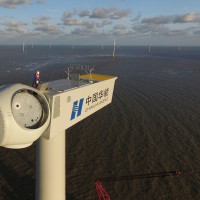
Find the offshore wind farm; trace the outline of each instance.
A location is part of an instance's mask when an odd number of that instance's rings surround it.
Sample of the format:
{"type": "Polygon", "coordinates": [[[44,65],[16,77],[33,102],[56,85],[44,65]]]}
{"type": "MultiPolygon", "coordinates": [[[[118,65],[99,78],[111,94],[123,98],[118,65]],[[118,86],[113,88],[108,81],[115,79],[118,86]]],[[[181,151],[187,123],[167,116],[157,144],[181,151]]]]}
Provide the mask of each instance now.
{"type": "Polygon", "coordinates": [[[99,1],[83,0],[56,1],[52,0],[23,0],[7,1],[0,1],[0,160],[0,199],[4,200],[65,200],[65,195],[67,200],[133,200],[154,199],[158,200],[181,199],[200,200],[200,171],[199,167],[200,139],[200,77],[200,1],[194,0],[187,1],[173,0],[163,1],[157,0],[145,1],[131,0],[103,0],[99,1]],[[62,131],[62,137],[53,137],[62,131]],[[55,139],[48,142],[44,139],[55,139]],[[23,149],[8,149],[14,147],[23,149]],[[60,148],[51,148],[56,146],[60,148]]]}
{"type": "MultiPolygon", "coordinates": [[[[200,177],[198,170],[199,166],[200,138],[200,125],[199,121],[200,115],[200,91],[199,87],[200,79],[200,47],[187,47],[181,46],[181,51],[175,46],[171,47],[153,46],[152,43],[150,53],[147,46],[115,46],[115,57],[113,61],[113,45],[109,46],[104,45],[102,50],[101,46],[83,46],[77,45],[73,50],[71,46],[36,46],[27,45],[24,53],[21,46],[0,46],[0,84],[13,83],[20,83],[31,85],[34,72],[40,70],[42,82],[60,79],[67,79],[70,72],[69,68],[73,66],[78,69],[84,66],[89,66],[95,70],[91,73],[100,73],[118,77],[113,97],[113,103],[95,114],[80,122],[66,131],[66,195],[68,200],[85,199],[97,199],[94,188],[94,181],[98,178],[115,177],[163,172],[166,171],[195,169],[197,173],[186,173],[181,176],[175,177],[171,176],[158,178],[115,182],[102,182],[107,191],[112,199],[199,199],[200,177]]],[[[1,148],[0,155],[0,196],[4,199],[35,199],[35,194],[35,144],[25,149],[13,150],[1,148]]]]}

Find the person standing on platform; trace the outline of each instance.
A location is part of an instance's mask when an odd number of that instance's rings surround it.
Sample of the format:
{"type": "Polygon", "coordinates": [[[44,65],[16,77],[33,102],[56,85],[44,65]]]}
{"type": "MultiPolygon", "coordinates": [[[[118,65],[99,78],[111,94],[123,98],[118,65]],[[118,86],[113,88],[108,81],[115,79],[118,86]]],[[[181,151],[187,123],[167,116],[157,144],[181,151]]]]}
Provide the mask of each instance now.
{"type": "Polygon", "coordinates": [[[32,87],[37,88],[37,87],[40,82],[40,73],[38,70],[34,75],[33,84],[32,82],[32,87]]]}

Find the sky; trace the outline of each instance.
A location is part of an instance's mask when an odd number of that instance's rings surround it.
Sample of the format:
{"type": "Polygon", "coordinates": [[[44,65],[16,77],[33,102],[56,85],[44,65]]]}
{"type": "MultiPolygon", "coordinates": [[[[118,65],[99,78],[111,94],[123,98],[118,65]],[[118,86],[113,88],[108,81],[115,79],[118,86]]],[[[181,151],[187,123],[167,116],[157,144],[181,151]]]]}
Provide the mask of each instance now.
{"type": "Polygon", "coordinates": [[[25,44],[50,45],[112,45],[114,39],[117,45],[165,45],[170,46],[175,45],[200,46],[200,0],[0,0],[0,45],[19,45],[25,42],[25,44]]]}

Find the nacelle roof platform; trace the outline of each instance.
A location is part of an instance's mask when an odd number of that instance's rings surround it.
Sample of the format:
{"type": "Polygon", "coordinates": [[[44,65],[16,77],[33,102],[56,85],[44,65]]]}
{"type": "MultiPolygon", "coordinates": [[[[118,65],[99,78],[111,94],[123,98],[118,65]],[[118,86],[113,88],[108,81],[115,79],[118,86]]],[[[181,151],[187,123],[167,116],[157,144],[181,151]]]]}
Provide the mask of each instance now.
{"type": "Polygon", "coordinates": [[[84,74],[86,75],[81,75],[77,80],[67,79],[63,79],[55,80],[50,82],[39,84],[38,88],[40,91],[44,91],[47,90],[53,92],[61,92],[77,88],[78,87],[80,87],[85,86],[90,84],[89,81],[92,76],[93,83],[94,82],[98,82],[107,80],[111,79],[116,78],[115,76],[111,76],[99,74],[84,74]]]}

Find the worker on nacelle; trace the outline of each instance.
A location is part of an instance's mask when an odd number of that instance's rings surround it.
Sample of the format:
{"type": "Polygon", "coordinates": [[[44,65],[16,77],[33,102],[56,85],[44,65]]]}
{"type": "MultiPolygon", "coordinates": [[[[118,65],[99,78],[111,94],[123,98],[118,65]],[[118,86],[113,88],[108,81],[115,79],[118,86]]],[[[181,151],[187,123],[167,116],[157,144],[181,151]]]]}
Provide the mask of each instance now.
{"type": "Polygon", "coordinates": [[[37,87],[40,82],[40,73],[38,70],[34,75],[33,84],[32,82],[32,87],[37,88],[37,87]]]}

